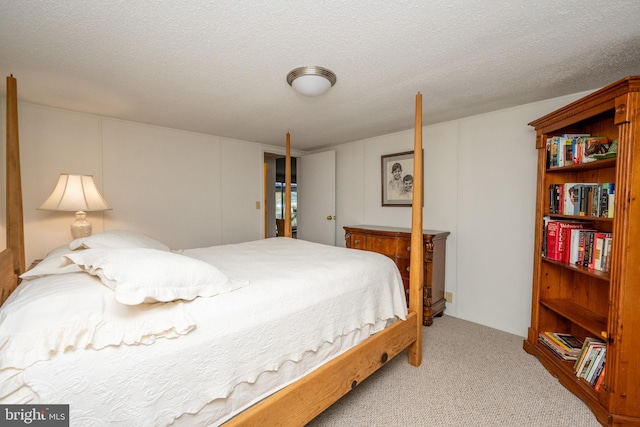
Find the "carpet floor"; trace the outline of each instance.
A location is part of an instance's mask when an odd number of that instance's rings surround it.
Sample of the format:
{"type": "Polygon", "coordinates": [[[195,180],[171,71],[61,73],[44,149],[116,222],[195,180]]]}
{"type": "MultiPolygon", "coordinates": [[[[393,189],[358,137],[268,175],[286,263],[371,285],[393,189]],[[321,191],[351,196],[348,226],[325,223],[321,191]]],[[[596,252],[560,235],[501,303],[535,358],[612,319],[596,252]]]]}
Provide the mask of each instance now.
{"type": "Polygon", "coordinates": [[[523,337],[504,332],[450,316],[435,317],[433,326],[423,328],[423,363],[418,369],[408,364],[406,352],[402,353],[311,422],[308,427],[347,426],[351,427],[396,426],[524,426],[557,427],[574,426],[587,427],[600,425],[588,407],[578,398],[563,387],[537,360],[522,349],[523,337]]]}

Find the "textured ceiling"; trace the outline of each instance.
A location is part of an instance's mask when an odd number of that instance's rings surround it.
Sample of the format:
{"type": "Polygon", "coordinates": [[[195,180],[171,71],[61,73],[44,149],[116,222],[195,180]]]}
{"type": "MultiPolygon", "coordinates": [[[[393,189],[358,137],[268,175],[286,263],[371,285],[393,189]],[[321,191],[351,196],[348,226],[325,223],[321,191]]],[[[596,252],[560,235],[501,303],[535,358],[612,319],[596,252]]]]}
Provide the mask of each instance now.
{"type": "Polygon", "coordinates": [[[425,125],[601,87],[625,76],[640,74],[640,1],[634,0],[428,0],[399,1],[387,0],[295,0],[235,1],[73,0],[0,0],[0,72],[17,77],[19,98],[23,101],[111,117],[274,145],[284,145],[286,131],[291,133],[293,148],[307,150],[413,128],[414,95],[423,92],[425,125]],[[327,94],[313,98],[302,96],[286,84],[286,75],[293,67],[318,64],[337,73],[337,83],[327,94]]]}

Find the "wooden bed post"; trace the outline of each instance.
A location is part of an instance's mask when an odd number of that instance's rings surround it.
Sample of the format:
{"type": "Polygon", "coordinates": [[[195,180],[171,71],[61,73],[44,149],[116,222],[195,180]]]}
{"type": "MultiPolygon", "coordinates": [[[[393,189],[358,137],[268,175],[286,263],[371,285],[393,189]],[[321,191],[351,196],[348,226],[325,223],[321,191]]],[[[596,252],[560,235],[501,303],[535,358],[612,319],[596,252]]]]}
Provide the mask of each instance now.
{"type": "Polygon", "coordinates": [[[285,170],[285,216],[284,237],[292,237],[292,229],[291,206],[291,166],[290,143],[290,134],[291,133],[287,132],[286,137],[286,147],[285,170]]]}
{"type": "MultiPolygon", "coordinates": [[[[422,143],[422,96],[419,91],[416,98],[414,153],[413,188],[411,242],[410,265],[410,281],[409,310],[416,313],[423,313],[423,282],[424,278],[423,265],[424,261],[423,246],[422,216],[423,204],[423,166],[422,143]]],[[[414,366],[420,366],[422,359],[422,320],[417,325],[417,340],[408,348],[409,363],[414,366]]]]}
{"type": "Polygon", "coordinates": [[[24,231],[22,214],[23,210],[20,167],[18,117],[17,86],[16,80],[12,75],[7,77],[6,147],[6,244],[13,254],[14,273],[19,275],[25,271],[24,231]]]}

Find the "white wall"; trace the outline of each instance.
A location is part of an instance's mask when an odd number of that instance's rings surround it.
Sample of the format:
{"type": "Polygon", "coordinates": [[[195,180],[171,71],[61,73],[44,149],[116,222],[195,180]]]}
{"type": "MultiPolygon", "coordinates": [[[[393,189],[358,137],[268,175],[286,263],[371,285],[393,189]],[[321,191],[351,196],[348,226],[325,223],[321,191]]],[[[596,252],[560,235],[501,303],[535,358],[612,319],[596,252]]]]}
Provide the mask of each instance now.
{"type": "Polygon", "coordinates": [[[222,185],[220,198],[222,215],[220,223],[224,225],[221,231],[221,240],[223,244],[234,243],[259,239],[263,237],[263,209],[255,207],[257,202],[262,207],[263,182],[264,178],[263,171],[264,154],[258,144],[237,140],[223,139],[221,156],[222,162],[220,169],[221,174],[219,181],[222,185]]]}
{"type": "Polygon", "coordinates": [[[73,213],[35,210],[53,189],[59,174],[64,172],[94,175],[96,183],[113,210],[87,214],[95,233],[108,229],[135,230],[159,239],[173,248],[198,247],[258,239],[262,236],[261,209],[255,206],[262,198],[262,147],[258,144],[160,127],[122,121],[28,104],[19,102],[19,116],[26,251],[27,264],[71,240],[69,226],[73,220],[73,213]]]}
{"type": "MultiPolygon", "coordinates": [[[[95,232],[117,228],[141,231],[176,248],[196,247],[229,243],[262,238],[262,212],[255,204],[262,200],[263,154],[281,149],[253,143],[128,122],[20,103],[20,127],[27,263],[70,241],[69,227],[73,214],[37,211],[37,206],[48,196],[61,172],[92,174],[113,211],[88,214],[95,232]]],[[[425,191],[424,228],[451,231],[447,246],[446,290],[454,293],[454,303],[448,305],[447,314],[524,336],[529,323],[530,311],[536,168],[535,135],[527,123],[585,94],[578,94],[426,127],[423,131],[425,157],[425,191]]],[[[409,227],[410,208],[381,206],[381,155],[413,150],[412,130],[331,147],[336,153],[336,243],[344,247],[343,225],[372,224],[409,227]]]]}
{"type": "MultiPolygon", "coordinates": [[[[54,187],[60,173],[88,174],[94,176],[99,189],[103,184],[102,175],[101,142],[100,127],[101,119],[95,116],[70,113],[66,111],[39,107],[34,105],[19,103],[19,133],[23,197],[24,227],[27,267],[35,258],[40,258],[50,250],[71,239],[69,226],[74,220],[74,213],[41,211],[35,209],[48,197],[54,187]]],[[[95,233],[103,230],[102,214],[89,212],[87,218],[94,228],[95,233]]]]}
{"type": "Polygon", "coordinates": [[[105,212],[105,229],[123,229],[141,232],[160,239],[173,248],[213,245],[221,243],[220,222],[221,173],[220,166],[221,139],[216,137],[127,122],[105,119],[102,122],[103,196],[114,210],[105,212]]]}
{"type": "MultiPolygon", "coordinates": [[[[446,291],[453,293],[453,304],[447,304],[447,314],[519,335],[525,336],[530,321],[537,155],[535,148],[535,133],[528,123],[584,95],[581,93],[430,126],[423,127],[423,145],[425,152],[425,206],[423,218],[423,228],[452,232],[447,241],[446,291]]],[[[414,134],[412,130],[328,148],[337,151],[337,235],[344,235],[343,225],[370,224],[409,227],[411,223],[411,209],[407,207],[381,207],[381,155],[413,150],[414,134]]],[[[344,246],[344,239],[336,238],[337,244],[344,246]]]]}

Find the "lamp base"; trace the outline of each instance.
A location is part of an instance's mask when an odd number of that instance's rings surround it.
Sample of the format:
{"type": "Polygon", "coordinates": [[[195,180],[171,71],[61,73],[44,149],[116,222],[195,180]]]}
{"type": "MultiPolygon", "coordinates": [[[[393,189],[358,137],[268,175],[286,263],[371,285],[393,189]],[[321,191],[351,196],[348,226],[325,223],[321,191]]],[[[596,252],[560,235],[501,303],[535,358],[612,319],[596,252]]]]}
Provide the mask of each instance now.
{"type": "Polygon", "coordinates": [[[77,211],[76,214],[76,219],[71,226],[71,232],[73,239],[78,239],[78,238],[90,236],[92,233],[92,226],[86,219],[86,213],[83,211],[77,211]]]}

